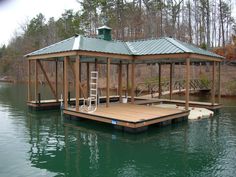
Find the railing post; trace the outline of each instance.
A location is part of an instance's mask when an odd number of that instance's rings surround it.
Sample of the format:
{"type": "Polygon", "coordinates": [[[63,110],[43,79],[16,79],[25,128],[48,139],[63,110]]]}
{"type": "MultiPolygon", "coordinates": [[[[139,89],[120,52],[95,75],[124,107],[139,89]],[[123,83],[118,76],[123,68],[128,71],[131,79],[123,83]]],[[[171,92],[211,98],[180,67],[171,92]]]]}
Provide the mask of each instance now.
{"type": "Polygon", "coordinates": [[[42,94],[38,93],[38,103],[41,104],[41,95],[42,94]]]}

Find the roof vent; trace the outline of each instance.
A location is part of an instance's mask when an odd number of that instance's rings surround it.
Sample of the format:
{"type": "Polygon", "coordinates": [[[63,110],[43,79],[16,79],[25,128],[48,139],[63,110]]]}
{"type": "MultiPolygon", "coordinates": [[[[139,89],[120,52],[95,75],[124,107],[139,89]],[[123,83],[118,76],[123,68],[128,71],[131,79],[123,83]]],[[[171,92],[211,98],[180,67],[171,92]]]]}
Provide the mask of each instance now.
{"type": "Polygon", "coordinates": [[[98,37],[101,39],[108,40],[106,41],[111,41],[112,40],[111,35],[111,28],[107,26],[101,26],[103,27],[99,27],[98,30],[98,37]]]}

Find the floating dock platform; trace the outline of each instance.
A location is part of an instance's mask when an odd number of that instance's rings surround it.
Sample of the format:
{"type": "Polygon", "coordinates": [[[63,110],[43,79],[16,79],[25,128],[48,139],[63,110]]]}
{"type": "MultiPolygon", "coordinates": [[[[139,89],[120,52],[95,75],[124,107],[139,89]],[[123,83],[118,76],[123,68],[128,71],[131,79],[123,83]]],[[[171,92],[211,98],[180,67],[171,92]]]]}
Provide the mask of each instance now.
{"type": "Polygon", "coordinates": [[[127,103],[126,104],[122,103],[112,103],[108,108],[104,105],[99,105],[96,111],[92,113],[77,111],[72,107],[67,108],[63,111],[65,115],[70,116],[102,122],[107,123],[114,125],[119,128],[121,128],[127,131],[136,132],[142,131],[147,129],[151,125],[160,123],[164,125],[185,120],[187,120],[188,115],[189,111],[182,110],[169,108],[158,108],[150,106],[143,105],[139,105],[127,103]]]}

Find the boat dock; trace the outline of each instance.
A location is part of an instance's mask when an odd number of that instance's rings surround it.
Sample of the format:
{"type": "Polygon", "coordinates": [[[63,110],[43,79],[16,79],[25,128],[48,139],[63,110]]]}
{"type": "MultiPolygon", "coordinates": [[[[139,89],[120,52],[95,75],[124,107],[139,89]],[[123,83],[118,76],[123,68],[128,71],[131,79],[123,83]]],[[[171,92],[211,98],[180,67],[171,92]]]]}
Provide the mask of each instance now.
{"type": "Polygon", "coordinates": [[[96,111],[92,113],[84,112],[80,111],[76,111],[75,107],[71,107],[64,109],[64,113],[67,115],[81,118],[86,119],[112,124],[119,127],[124,129],[124,130],[133,132],[142,131],[146,129],[151,125],[160,123],[161,125],[172,124],[170,123],[186,120],[189,113],[189,111],[175,109],[169,108],[158,108],[150,106],[142,105],[137,105],[128,103],[124,104],[120,103],[112,103],[108,108],[104,105],[100,105],[96,111]]]}
{"type": "Polygon", "coordinates": [[[177,40],[173,38],[163,38],[152,40],[128,42],[120,41],[112,41],[111,35],[112,33],[111,28],[104,26],[98,29],[100,37],[92,38],[85,36],[77,35],[44,48],[25,55],[28,61],[28,106],[37,109],[45,109],[58,108],[60,104],[59,94],[62,93],[63,105],[63,112],[65,116],[72,116],[111,124],[126,130],[131,130],[135,132],[145,129],[149,126],[155,124],[167,124],[180,121],[186,119],[189,114],[189,106],[198,105],[215,109],[221,106],[215,102],[220,103],[221,91],[221,62],[223,57],[177,40]],[[211,103],[198,103],[190,101],[191,81],[192,69],[195,63],[209,62],[211,66],[211,72],[209,73],[211,98],[211,103]],[[154,65],[158,66],[156,76],[158,99],[154,100],[151,98],[141,100],[135,97],[137,81],[139,76],[136,72],[138,65],[154,65]],[[171,100],[175,91],[174,83],[174,68],[177,63],[183,67],[183,82],[181,88],[184,92],[184,101],[171,100]],[[162,83],[164,79],[162,65],[168,66],[168,75],[169,85],[168,90],[170,101],[161,99],[163,91],[163,87],[162,83]],[[54,100],[40,100],[41,96],[44,92],[39,85],[39,81],[43,76],[51,92],[50,96],[54,100]],[[160,104],[165,102],[185,105],[183,110],[174,108],[154,107],[149,105],[156,104],[160,104]],[[113,97],[111,93],[111,88],[117,88],[117,96],[113,97]],[[104,94],[99,94],[98,90],[101,86],[106,89],[104,94]],[[59,88],[60,83],[62,87],[61,91],[59,88]],[[216,92],[218,100],[216,100],[216,92]]]}

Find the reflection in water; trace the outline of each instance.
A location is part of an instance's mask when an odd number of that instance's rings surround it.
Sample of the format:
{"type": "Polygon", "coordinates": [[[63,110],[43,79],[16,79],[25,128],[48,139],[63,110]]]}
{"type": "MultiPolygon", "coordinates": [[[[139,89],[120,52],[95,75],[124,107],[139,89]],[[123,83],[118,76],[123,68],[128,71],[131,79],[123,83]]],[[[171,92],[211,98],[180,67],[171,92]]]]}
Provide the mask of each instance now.
{"type": "Polygon", "coordinates": [[[65,120],[59,111],[51,111],[33,112],[28,110],[25,105],[25,85],[0,85],[0,118],[1,122],[0,127],[0,155],[1,159],[0,168],[0,176],[89,176],[117,176],[121,177],[132,176],[138,177],[151,176],[232,176],[236,173],[236,114],[232,105],[236,105],[236,100],[230,102],[230,107],[224,108],[212,118],[198,121],[191,121],[161,128],[154,127],[150,128],[147,132],[139,134],[130,134],[115,130],[109,125],[89,121],[79,120],[65,120]]]}

